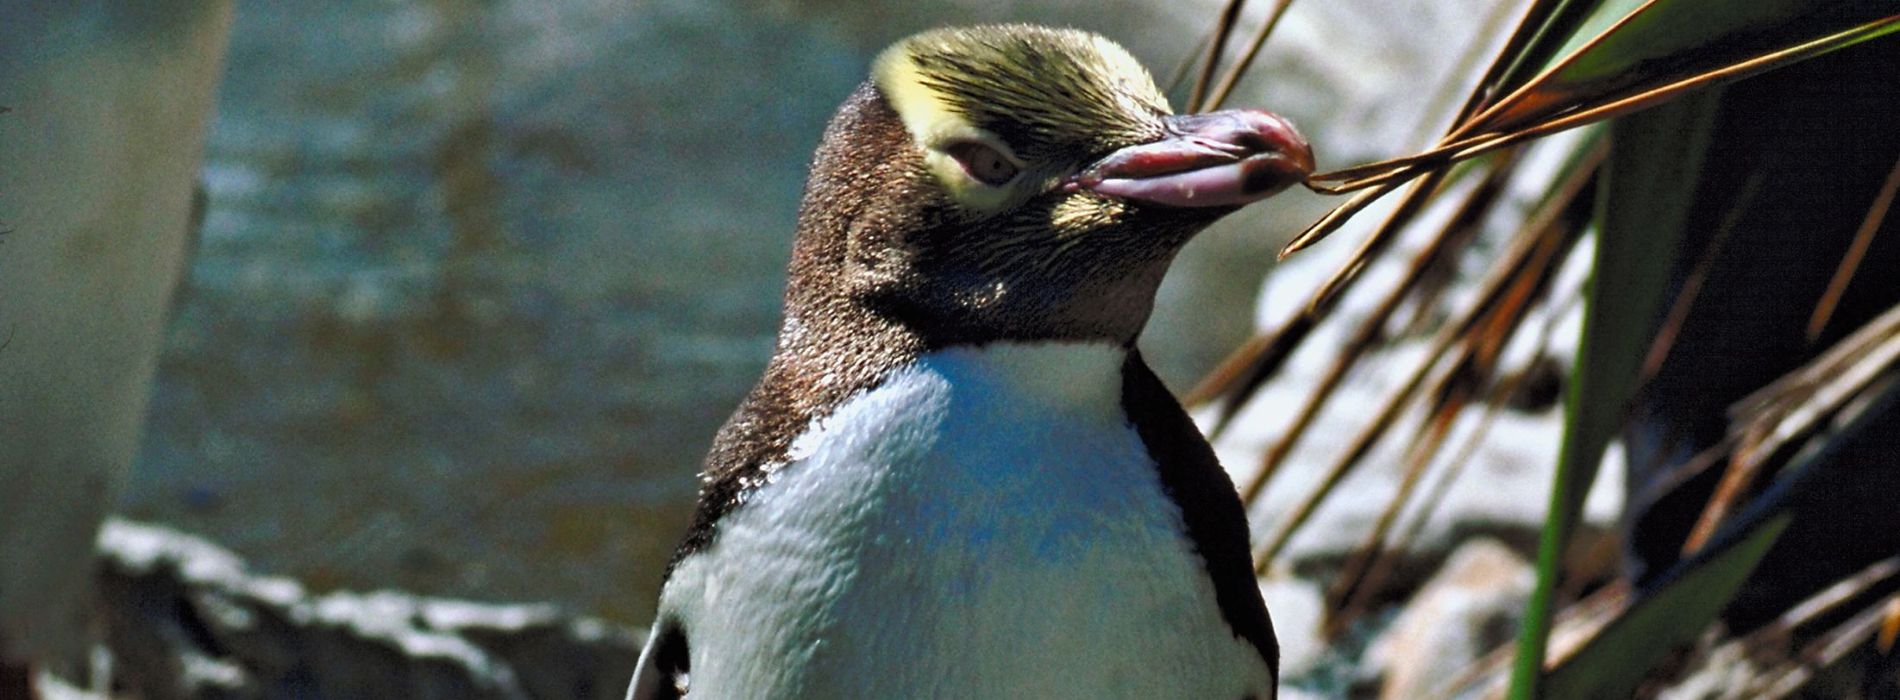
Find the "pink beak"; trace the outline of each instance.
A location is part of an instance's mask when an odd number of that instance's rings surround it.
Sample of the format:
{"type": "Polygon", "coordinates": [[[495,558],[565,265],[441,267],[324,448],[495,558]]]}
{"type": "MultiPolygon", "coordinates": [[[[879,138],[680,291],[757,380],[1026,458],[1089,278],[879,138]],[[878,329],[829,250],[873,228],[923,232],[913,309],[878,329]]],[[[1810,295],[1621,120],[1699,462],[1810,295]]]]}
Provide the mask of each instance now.
{"type": "Polygon", "coordinates": [[[1104,195],[1179,207],[1236,207],[1264,199],[1304,180],[1315,168],[1310,146],[1286,119],[1268,111],[1252,109],[1234,109],[1209,113],[1167,117],[1168,136],[1160,140],[1122,149],[1106,156],[1064,183],[1068,190],[1086,189],[1104,195]]]}

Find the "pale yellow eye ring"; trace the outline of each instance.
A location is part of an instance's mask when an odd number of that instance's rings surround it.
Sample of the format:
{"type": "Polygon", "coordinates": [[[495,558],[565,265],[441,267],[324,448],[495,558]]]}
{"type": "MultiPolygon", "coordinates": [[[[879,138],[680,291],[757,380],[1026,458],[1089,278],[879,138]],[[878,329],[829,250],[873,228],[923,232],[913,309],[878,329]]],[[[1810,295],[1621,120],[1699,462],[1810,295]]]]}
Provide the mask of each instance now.
{"type": "Polygon", "coordinates": [[[983,142],[972,140],[959,140],[943,146],[941,151],[956,161],[966,175],[983,184],[992,187],[1002,187],[1017,177],[1022,168],[1001,151],[983,142]]]}

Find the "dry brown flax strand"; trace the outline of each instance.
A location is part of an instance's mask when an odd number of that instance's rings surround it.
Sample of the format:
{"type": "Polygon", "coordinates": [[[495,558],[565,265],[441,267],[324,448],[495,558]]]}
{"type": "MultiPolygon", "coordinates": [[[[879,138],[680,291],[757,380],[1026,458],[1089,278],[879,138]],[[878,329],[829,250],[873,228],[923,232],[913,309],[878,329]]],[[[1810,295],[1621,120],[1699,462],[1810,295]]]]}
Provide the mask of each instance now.
{"type": "Polygon", "coordinates": [[[1832,316],[1848,285],[1855,275],[1876,233],[1881,227],[1897,192],[1900,188],[1900,162],[1898,160],[1876,197],[1822,297],[1817,303],[1806,330],[1807,341],[1811,343],[1818,339],[1832,316]]]}
{"type": "Polygon", "coordinates": [[[1269,36],[1291,5],[1292,0],[1278,0],[1266,20],[1256,32],[1243,52],[1241,57],[1227,72],[1220,83],[1204,102],[1198,103],[1197,111],[1211,111],[1217,109],[1230,95],[1240,79],[1253,62],[1269,36]]]}
{"type": "Polygon", "coordinates": [[[1484,318],[1463,337],[1465,353],[1442,370],[1428,394],[1437,398],[1419,437],[1404,451],[1405,471],[1394,494],[1329,591],[1330,598],[1340,609],[1370,568],[1372,559],[1382,552],[1390,530],[1458,418],[1476,394],[1477,386],[1490,381],[1506,341],[1515,333],[1530,310],[1547,290],[1575,237],[1541,237],[1531,263],[1510,285],[1500,301],[1483,310],[1484,318]]]}
{"type": "Polygon", "coordinates": [[[1780,387],[1779,400],[1745,399],[1744,404],[1755,408],[1732,417],[1740,438],[1717,490],[1705,508],[1683,550],[1698,550],[1711,536],[1768,465],[1778,463],[1781,456],[1824,427],[1825,422],[1892,367],[1900,364],[1900,306],[1894,307],[1839,343],[1833,351],[1793,374],[1811,379],[1813,383],[1770,385],[1780,387]]]}
{"type": "MultiPolygon", "coordinates": [[[[1386,295],[1343,345],[1290,424],[1264,455],[1260,467],[1242,487],[1243,501],[1251,503],[1284,462],[1346,374],[1375,344],[1389,318],[1428,269],[1445,256],[1452,243],[1465,238],[1460,228],[1477,228],[1484,213],[1502,192],[1505,180],[1515,169],[1515,158],[1492,171],[1466,200],[1437,236],[1415,254],[1404,277],[1386,295]]],[[[1310,310],[1320,297],[1316,297],[1305,306],[1310,310]]]]}
{"type": "Polygon", "coordinates": [[[1539,240],[1547,236],[1571,237],[1579,233],[1588,217],[1588,207],[1575,206],[1592,198],[1584,195],[1594,190],[1584,187],[1569,193],[1569,197],[1553,197],[1535,219],[1541,224],[1527,229],[1537,234],[1516,237],[1480,289],[1478,296],[1456,322],[1445,325],[1434,338],[1423,362],[1400,388],[1390,393],[1380,411],[1357,435],[1349,448],[1334,461],[1322,478],[1321,484],[1306,496],[1264,541],[1264,545],[1256,553],[1256,566],[1262,571],[1352,468],[1369,453],[1372,447],[1397,419],[1401,411],[1423,383],[1431,368],[1440,361],[1455,339],[1464,335],[1483,318],[1483,310],[1496,303],[1523,268],[1531,264],[1539,240]]]}
{"type": "Polygon", "coordinates": [[[1217,20],[1212,37],[1206,46],[1206,51],[1201,68],[1187,103],[1190,108],[1201,103],[1212,79],[1218,68],[1219,58],[1243,8],[1245,0],[1228,0],[1217,20]]]}
{"type": "Polygon", "coordinates": [[[1507,131],[1478,133],[1451,138],[1434,147],[1420,153],[1309,176],[1309,187],[1331,193],[1341,193],[1367,187],[1388,187],[1393,181],[1416,177],[1419,172],[1438,168],[1502,147],[1602,120],[1623,115],[1665,102],[1690,90],[1736,80],[1809,57],[1885,31],[1900,20],[1897,14],[1712,70],[1695,74],[1654,87],[1599,97],[1593,101],[1581,103],[1555,117],[1507,131]],[[1339,185],[1325,185],[1330,181],[1340,181],[1339,185]]]}

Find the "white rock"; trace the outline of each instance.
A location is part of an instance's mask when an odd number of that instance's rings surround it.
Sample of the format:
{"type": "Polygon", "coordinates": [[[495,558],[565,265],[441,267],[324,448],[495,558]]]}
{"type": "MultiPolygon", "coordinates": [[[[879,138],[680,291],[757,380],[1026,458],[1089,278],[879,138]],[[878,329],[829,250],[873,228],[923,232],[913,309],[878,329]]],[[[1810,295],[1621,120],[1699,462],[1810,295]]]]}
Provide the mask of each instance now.
{"type": "Polygon", "coordinates": [[[1363,665],[1374,673],[1383,672],[1385,679],[1379,697],[1384,700],[1436,697],[1440,684],[1453,679],[1470,664],[1512,638],[1524,603],[1536,579],[1532,566],[1506,546],[1490,539],[1478,539],[1463,545],[1409,602],[1405,610],[1368,650],[1363,665]]]}
{"type": "Polygon", "coordinates": [[[488,698],[498,700],[537,698],[619,698],[638,651],[633,633],[596,619],[574,617],[549,604],[504,605],[421,597],[395,591],[310,595],[294,580],[253,575],[236,555],[210,542],[165,528],[113,519],[107,523],[100,541],[99,589],[110,657],[121,684],[153,697],[249,697],[285,688],[322,697],[488,698]]]}
{"type": "Polygon", "coordinates": [[[1270,576],[1260,581],[1260,590],[1269,610],[1280,647],[1280,677],[1284,679],[1298,677],[1307,673],[1324,654],[1327,644],[1322,635],[1322,627],[1325,617],[1323,593],[1318,585],[1306,580],[1289,576],[1270,576]]]}

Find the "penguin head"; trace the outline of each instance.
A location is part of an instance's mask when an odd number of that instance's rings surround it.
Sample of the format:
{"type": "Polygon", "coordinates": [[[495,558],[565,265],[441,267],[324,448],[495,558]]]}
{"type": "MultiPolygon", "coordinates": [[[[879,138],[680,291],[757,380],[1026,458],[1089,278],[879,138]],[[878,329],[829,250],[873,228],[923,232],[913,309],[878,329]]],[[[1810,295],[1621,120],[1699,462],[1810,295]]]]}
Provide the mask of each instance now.
{"type": "Polygon", "coordinates": [[[1000,340],[1101,340],[1131,345],[1152,310],[1154,293],[1171,258],[1190,238],[1218,218],[1300,182],[1314,167],[1309,147],[1288,121],[1266,111],[1243,109],[1175,116],[1145,69],[1121,46],[1088,32],[1019,25],[934,30],[901,40],[876,58],[870,79],[846,102],[827,130],[812,166],[794,255],[789,314],[845,301],[905,324],[942,343],[1000,340]]]}

